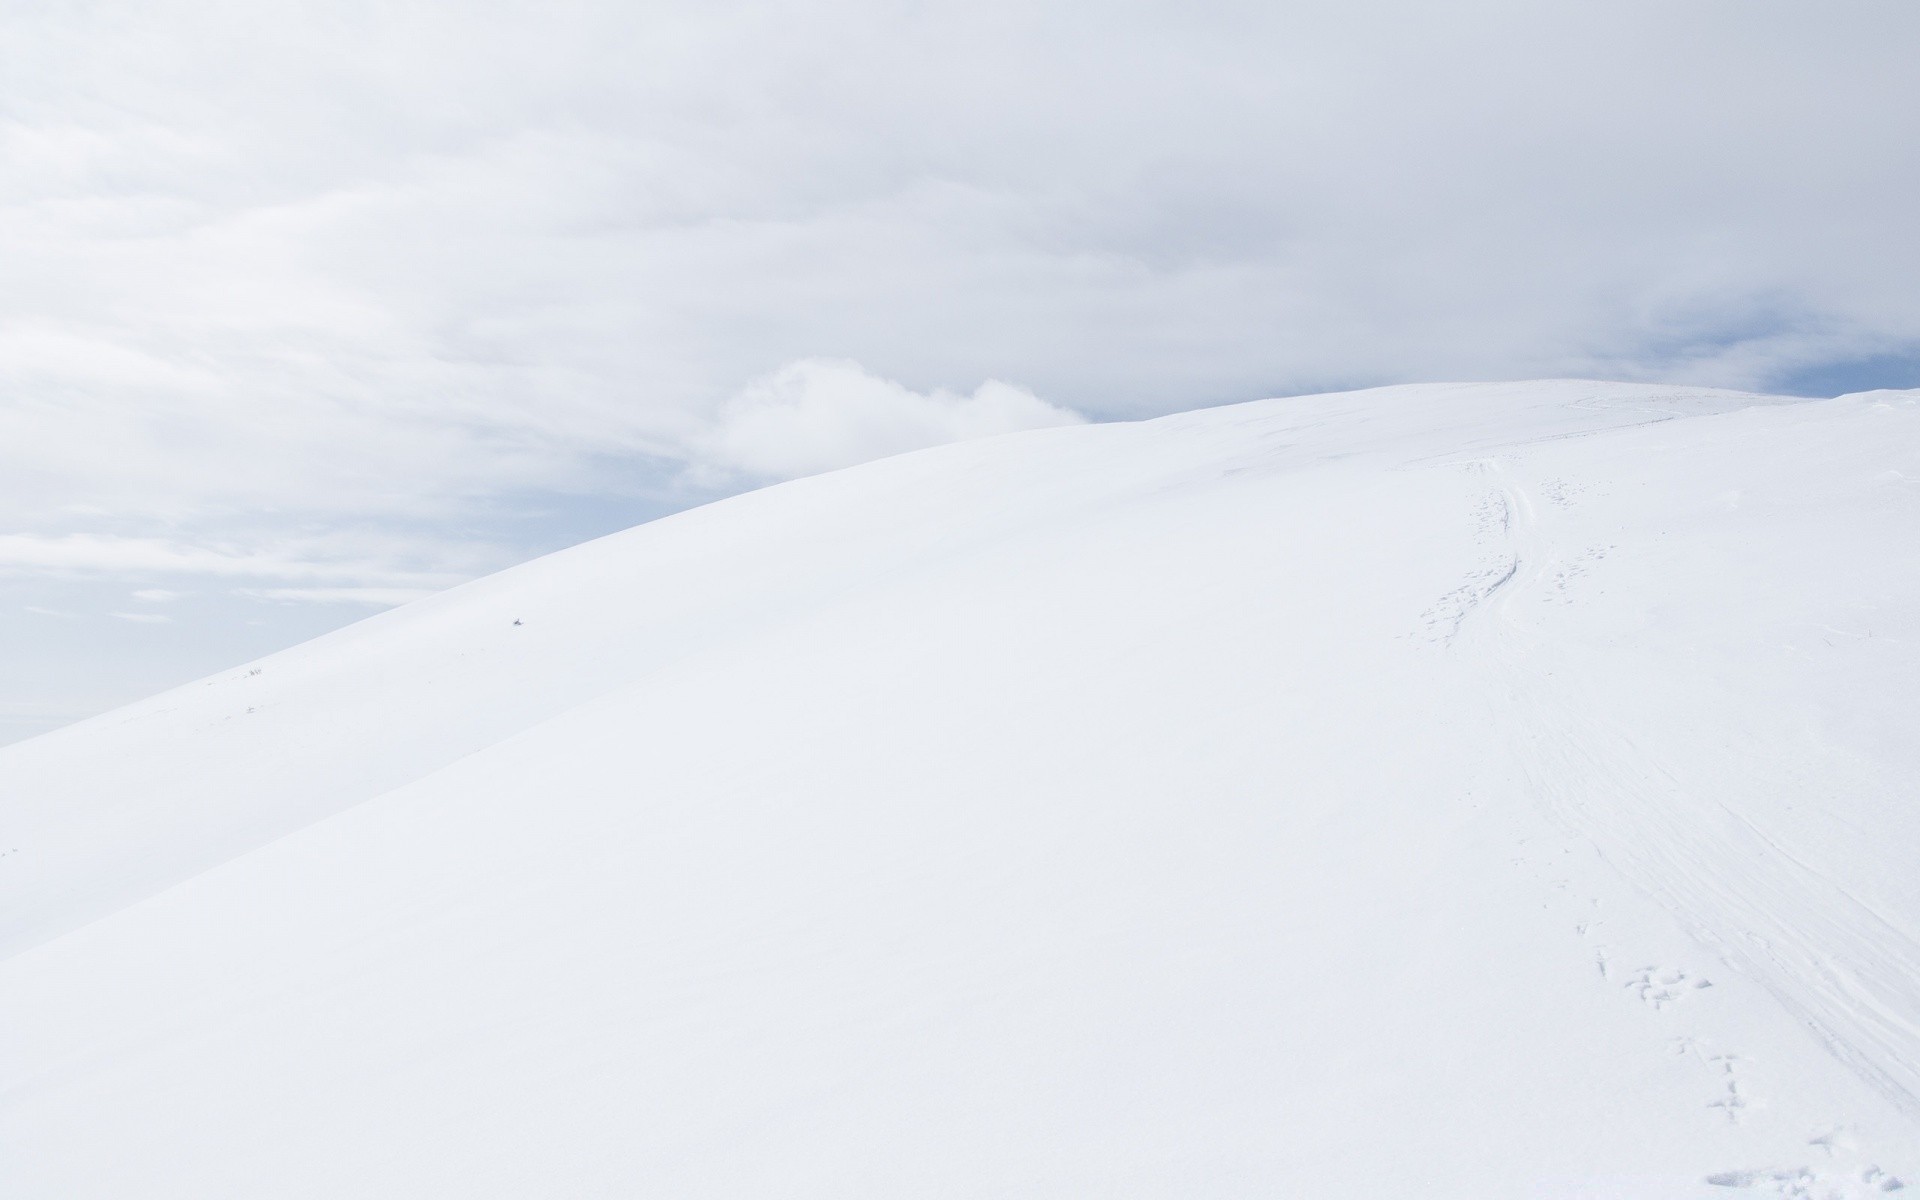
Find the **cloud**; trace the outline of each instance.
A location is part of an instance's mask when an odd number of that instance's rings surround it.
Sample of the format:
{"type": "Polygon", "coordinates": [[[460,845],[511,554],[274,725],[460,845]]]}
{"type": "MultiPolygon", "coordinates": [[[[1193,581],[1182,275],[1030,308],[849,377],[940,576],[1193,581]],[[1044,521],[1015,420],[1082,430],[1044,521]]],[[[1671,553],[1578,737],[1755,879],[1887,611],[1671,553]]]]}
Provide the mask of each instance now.
{"type": "Polygon", "coordinates": [[[0,262],[0,521],[48,533],[76,529],[75,510],[231,529],[229,515],[272,511],[285,520],[460,520],[503,493],[675,487],[773,468],[765,453],[714,435],[715,414],[752,381],[797,360],[848,360],[922,395],[984,379],[1014,379],[1057,406],[1103,419],[1331,386],[1415,379],[1590,374],[1756,386],[1805,376],[1810,364],[1901,359],[1920,330],[1920,239],[1908,210],[1920,182],[1920,8],[1894,4],[1525,6],[1396,2],[1125,6],[1094,21],[1064,2],[904,7],[862,0],[761,7],[746,21],[708,5],[570,0],[463,7],[417,0],[368,7],[157,0],[134,16],[105,5],[12,6],[0,21],[0,262]]]}
{"type": "MultiPolygon", "coordinates": [[[[232,591],[193,578],[289,589],[429,589],[742,486],[953,438],[1068,418],[1125,418],[1275,394],[1411,380],[1577,375],[1768,388],[1910,384],[1920,352],[1920,230],[1910,214],[1920,177],[1920,6],[1872,0],[1811,5],[1635,0],[1573,5],[1366,0],[1087,7],[1054,0],[913,6],[867,0],[727,6],[606,0],[236,4],[156,0],[141,4],[9,4],[0,21],[0,531],[0,575],[196,591],[180,608],[208,612],[232,591]]],[[[310,636],[349,608],[320,592],[253,610],[287,637],[310,636]]]]}
{"type": "Polygon", "coordinates": [[[110,612],[108,616],[123,621],[142,624],[157,624],[170,623],[172,618],[164,614],[149,613],[110,612]]]}
{"type": "Polygon", "coordinates": [[[1023,388],[990,379],[968,395],[939,389],[923,393],[869,373],[854,362],[816,359],[796,362],[749,385],[722,407],[711,430],[696,442],[699,466],[710,472],[731,472],[753,479],[783,479],[827,471],[898,453],[961,440],[1023,430],[1082,423],[1081,416],[1045,402],[1023,388]]]}
{"type": "Polygon", "coordinates": [[[432,594],[435,589],[415,588],[337,587],[309,588],[236,589],[234,594],[249,598],[286,603],[325,604],[340,604],[379,607],[395,607],[432,594]]]}
{"type": "MultiPolygon", "coordinates": [[[[398,570],[367,560],[313,560],[276,552],[187,544],[156,538],[110,536],[77,533],[51,537],[22,534],[0,535],[0,571],[46,575],[101,574],[124,577],[168,574],[301,580],[353,580],[383,576],[394,584],[430,585],[451,582],[448,576],[398,570]]],[[[142,589],[135,594],[141,599],[171,598],[178,594],[164,589],[142,589]]]]}

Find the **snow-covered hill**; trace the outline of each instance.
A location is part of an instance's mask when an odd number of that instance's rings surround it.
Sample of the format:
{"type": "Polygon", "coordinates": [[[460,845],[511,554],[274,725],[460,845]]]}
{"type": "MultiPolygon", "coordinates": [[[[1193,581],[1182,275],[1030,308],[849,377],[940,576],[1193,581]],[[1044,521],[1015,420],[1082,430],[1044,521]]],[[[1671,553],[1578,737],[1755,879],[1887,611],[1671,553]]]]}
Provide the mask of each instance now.
{"type": "Polygon", "coordinates": [[[0,755],[0,1195],[26,1197],[1552,1197],[1880,1196],[1920,1181],[1920,392],[1809,401],[1628,385],[1539,383],[1382,389],[963,443],[760,491],[554,555],[0,755]]]}

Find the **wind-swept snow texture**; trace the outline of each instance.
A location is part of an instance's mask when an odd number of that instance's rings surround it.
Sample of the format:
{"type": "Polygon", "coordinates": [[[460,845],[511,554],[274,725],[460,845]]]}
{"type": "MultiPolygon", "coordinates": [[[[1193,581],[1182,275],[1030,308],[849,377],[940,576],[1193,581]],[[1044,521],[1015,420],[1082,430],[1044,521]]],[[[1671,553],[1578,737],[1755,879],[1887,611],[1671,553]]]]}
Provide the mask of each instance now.
{"type": "Polygon", "coordinates": [[[936,449],[742,496],[544,559],[134,707],[0,752],[0,1192],[10,1199],[103,1197],[1461,1197],[1870,1197],[1920,1185],[1920,392],[1810,402],[1614,384],[1411,387],[1244,405],[1139,424],[1050,430],[936,449]]]}

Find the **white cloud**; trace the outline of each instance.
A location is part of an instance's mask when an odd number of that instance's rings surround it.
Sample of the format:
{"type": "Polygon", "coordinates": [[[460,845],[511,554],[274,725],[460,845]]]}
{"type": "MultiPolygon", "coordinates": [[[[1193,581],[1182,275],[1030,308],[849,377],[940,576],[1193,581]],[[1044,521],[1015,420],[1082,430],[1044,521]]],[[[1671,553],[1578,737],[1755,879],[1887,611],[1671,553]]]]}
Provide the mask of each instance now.
{"type": "Polygon", "coordinates": [[[332,587],[314,588],[298,588],[236,589],[234,594],[249,598],[285,603],[342,604],[375,607],[395,607],[432,594],[435,589],[421,588],[332,587]]]}
{"type": "Polygon", "coordinates": [[[710,470],[738,473],[752,479],[783,479],[835,469],[889,455],[950,442],[1008,432],[1080,423],[1084,418],[1042,400],[1023,388],[990,379],[969,395],[940,390],[922,393],[869,373],[855,362],[813,359],[796,362],[751,384],[723,406],[711,430],[696,442],[699,463],[710,470]]]}
{"type": "Polygon", "coordinates": [[[151,603],[168,603],[179,599],[189,594],[168,589],[152,588],[137,590],[131,593],[132,598],[141,601],[151,603]]]}
{"type": "Polygon", "coordinates": [[[154,613],[143,613],[113,612],[107,615],[119,620],[133,623],[146,624],[157,624],[170,623],[172,618],[164,614],[154,613]]]}
{"type": "MultiPolygon", "coordinates": [[[[381,575],[394,584],[430,585],[450,582],[449,576],[398,570],[365,560],[322,560],[301,558],[278,552],[186,544],[159,538],[75,534],[56,536],[21,534],[0,535],[0,571],[40,574],[102,574],[125,577],[158,574],[174,574],[302,580],[355,580],[381,575]]],[[[159,589],[142,589],[141,599],[176,594],[159,589]]]]}

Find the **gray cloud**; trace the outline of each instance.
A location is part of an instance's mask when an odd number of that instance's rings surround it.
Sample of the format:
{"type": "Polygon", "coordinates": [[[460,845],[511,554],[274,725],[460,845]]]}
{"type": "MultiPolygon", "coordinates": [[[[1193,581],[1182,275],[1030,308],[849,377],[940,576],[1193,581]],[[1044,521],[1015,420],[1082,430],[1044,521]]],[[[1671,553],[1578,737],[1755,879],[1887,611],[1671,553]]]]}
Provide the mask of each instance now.
{"type": "Polygon", "coordinates": [[[199,548],[209,572],[237,577],[231,559],[358,563],[326,587],[406,589],[498,565],[549,544],[498,529],[501,507],[527,497],[619,497],[671,508],[730,486],[973,431],[969,414],[1005,401],[992,429],[1056,418],[1133,416],[1276,393],[1416,379],[1592,375],[1766,387],[1853,362],[1920,363],[1920,242],[1910,212],[1920,188],[1920,9],[1901,0],[1807,6],[1776,0],[1611,3],[951,4],[288,3],[151,2],[10,7],[0,27],[0,533],[55,541],[81,536],[199,548]],[[331,537],[359,545],[293,553],[284,544],[331,537]]]}

